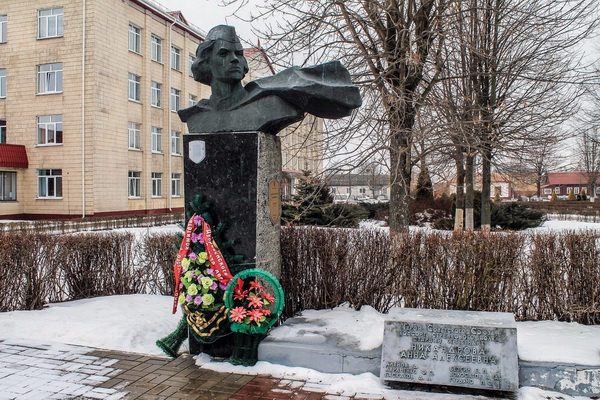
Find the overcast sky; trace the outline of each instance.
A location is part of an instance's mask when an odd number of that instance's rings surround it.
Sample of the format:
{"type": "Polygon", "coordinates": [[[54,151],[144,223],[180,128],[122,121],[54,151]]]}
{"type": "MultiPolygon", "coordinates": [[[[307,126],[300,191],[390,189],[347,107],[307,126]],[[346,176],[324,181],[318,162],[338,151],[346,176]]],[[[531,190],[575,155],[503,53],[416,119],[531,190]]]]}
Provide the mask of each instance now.
{"type": "MultiPolygon", "coordinates": [[[[220,7],[220,0],[152,0],[157,2],[172,11],[181,11],[188,22],[192,23],[207,32],[213,27],[220,24],[225,24],[235,26],[239,37],[253,45],[257,45],[257,37],[252,32],[250,24],[233,15],[236,11],[236,7],[220,7]]],[[[242,17],[245,15],[240,12],[242,17]]]]}

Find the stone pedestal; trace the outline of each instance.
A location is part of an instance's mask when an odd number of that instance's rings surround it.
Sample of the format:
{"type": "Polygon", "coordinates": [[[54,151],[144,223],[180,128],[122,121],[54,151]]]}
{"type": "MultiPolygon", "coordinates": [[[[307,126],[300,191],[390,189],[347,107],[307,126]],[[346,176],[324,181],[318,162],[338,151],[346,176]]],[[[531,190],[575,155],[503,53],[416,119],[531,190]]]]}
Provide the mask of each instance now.
{"type": "Polygon", "coordinates": [[[215,133],[204,134],[198,133],[184,135],[184,185],[186,213],[189,209],[189,203],[199,194],[211,204],[210,212],[215,224],[221,222],[225,224],[224,239],[234,241],[233,252],[244,256],[244,263],[269,271],[279,279],[281,270],[280,249],[280,200],[281,154],[279,138],[274,135],[254,131],[249,132],[215,133]]]}
{"type": "Polygon", "coordinates": [[[400,315],[385,323],[380,377],[385,380],[425,384],[444,385],[503,391],[516,391],[519,385],[518,374],[517,339],[516,325],[512,313],[502,313],[438,310],[403,309],[400,315]]]}

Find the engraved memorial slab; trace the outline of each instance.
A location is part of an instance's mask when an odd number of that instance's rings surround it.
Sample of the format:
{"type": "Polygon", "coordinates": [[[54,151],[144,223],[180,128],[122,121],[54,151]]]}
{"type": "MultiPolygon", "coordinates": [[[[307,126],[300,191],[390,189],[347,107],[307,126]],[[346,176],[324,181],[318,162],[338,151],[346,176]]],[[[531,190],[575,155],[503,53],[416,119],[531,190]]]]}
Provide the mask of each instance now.
{"type": "Polygon", "coordinates": [[[444,385],[503,391],[516,391],[518,387],[518,368],[516,324],[512,313],[503,313],[439,310],[403,309],[394,319],[385,322],[380,378],[384,380],[425,384],[444,385]]]}
{"type": "Polygon", "coordinates": [[[278,224],[281,216],[281,202],[280,185],[278,180],[272,180],[269,184],[269,214],[272,224],[278,224]]]}

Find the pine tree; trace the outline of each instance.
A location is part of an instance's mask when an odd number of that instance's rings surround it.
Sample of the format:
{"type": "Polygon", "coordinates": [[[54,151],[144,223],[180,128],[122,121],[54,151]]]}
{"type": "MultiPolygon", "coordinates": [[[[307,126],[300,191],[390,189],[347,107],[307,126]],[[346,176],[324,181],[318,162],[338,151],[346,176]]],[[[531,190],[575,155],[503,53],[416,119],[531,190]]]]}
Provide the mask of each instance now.
{"type": "Polygon", "coordinates": [[[311,225],[326,225],[328,222],[325,209],[329,206],[333,204],[333,197],[324,181],[318,177],[311,175],[311,171],[304,171],[296,187],[296,193],[292,196],[293,204],[284,206],[282,212],[282,218],[285,223],[295,223],[311,225]]]}
{"type": "Polygon", "coordinates": [[[415,201],[433,201],[433,188],[430,176],[426,166],[422,167],[419,173],[417,181],[416,194],[415,201]]]}

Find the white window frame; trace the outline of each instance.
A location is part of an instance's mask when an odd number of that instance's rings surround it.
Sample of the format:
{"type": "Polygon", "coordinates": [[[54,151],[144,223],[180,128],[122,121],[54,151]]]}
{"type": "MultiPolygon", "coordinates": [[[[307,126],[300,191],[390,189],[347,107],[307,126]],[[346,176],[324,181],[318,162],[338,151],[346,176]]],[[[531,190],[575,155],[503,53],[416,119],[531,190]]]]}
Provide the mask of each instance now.
{"type": "Polygon", "coordinates": [[[141,171],[134,171],[130,170],[128,173],[128,197],[133,199],[134,198],[141,198],[141,171]]]}
{"type": "Polygon", "coordinates": [[[196,59],[195,55],[191,54],[189,54],[188,57],[188,72],[189,76],[193,76],[192,66],[196,59]]]}
{"type": "Polygon", "coordinates": [[[0,171],[0,201],[17,201],[17,187],[16,172],[8,171],[0,171]]]}
{"type": "Polygon", "coordinates": [[[62,199],[62,169],[38,169],[38,199],[62,199]]]}
{"type": "Polygon", "coordinates": [[[161,96],[162,90],[162,84],[158,82],[154,81],[151,81],[151,105],[155,107],[161,108],[162,106],[161,96]]]}
{"type": "Polygon", "coordinates": [[[156,172],[152,172],[151,175],[152,197],[156,198],[157,197],[162,197],[162,173],[156,172]]]}
{"type": "Polygon", "coordinates": [[[162,64],[162,43],[163,39],[153,34],[151,36],[151,60],[162,64]]]}
{"type": "Polygon", "coordinates": [[[560,187],[558,186],[557,185],[554,189],[554,193],[558,195],[559,193],[560,195],[561,190],[560,192],[560,187]]]}
{"type": "Polygon", "coordinates": [[[137,102],[141,102],[141,76],[132,73],[128,73],[128,83],[129,81],[128,98],[129,100],[137,102]]]}
{"type": "Polygon", "coordinates": [[[181,173],[172,173],[171,176],[171,196],[174,197],[181,197],[181,173]]]}
{"type": "Polygon", "coordinates": [[[128,148],[134,150],[141,150],[141,124],[134,122],[128,122],[128,148]]]}
{"type": "Polygon", "coordinates": [[[63,92],[63,63],[52,63],[50,64],[42,64],[37,66],[38,76],[37,94],[54,94],[63,92]]]}
{"type": "Polygon", "coordinates": [[[190,93],[188,96],[188,107],[190,107],[194,106],[197,102],[197,96],[190,93]]]}
{"type": "Polygon", "coordinates": [[[580,187],[574,187],[574,194],[576,195],[580,194],[580,187]]]}
{"type": "Polygon", "coordinates": [[[179,71],[181,71],[181,49],[177,47],[172,45],[171,48],[171,52],[170,65],[172,69],[179,71]]]}
{"type": "Polygon", "coordinates": [[[6,86],[7,82],[6,69],[0,69],[0,98],[5,98],[6,96],[6,86]]]}
{"type": "Polygon", "coordinates": [[[152,151],[154,153],[162,153],[162,128],[154,126],[152,126],[151,129],[152,151]]]}
{"type": "Polygon", "coordinates": [[[552,193],[552,189],[551,188],[548,188],[544,189],[544,194],[549,195],[553,194],[552,193]]]}
{"type": "Polygon", "coordinates": [[[7,123],[6,119],[1,119],[0,122],[0,143],[7,143],[7,123]]]}
{"type": "Polygon", "coordinates": [[[173,130],[171,130],[171,154],[180,156],[182,154],[181,149],[182,149],[181,144],[181,132],[173,130]]]}
{"type": "Polygon", "coordinates": [[[38,39],[43,39],[59,37],[63,37],[64,23],[64,11],[63,7],[57,7],[53,8],[43,9],[38,10],[38,39]],[[55,32],[51,33],[51,28],[55,32]],[[41,14],[45,13],[45,15],[41,14]]]}
{"type": "Polygon", "coordinates": [[[177,112],[180,108],[180,100],[181,92],[180,90],[175,88],[171,88],[170,105],[170,110],[174,112],[177,112]]]}
{"type": "Polygon", "coordinates": [[[0,43],[6,43],[7,41],[7,34],[8,16],[6,15],[0,15],[0,43]]]}
{"type": "Polygon", "coordinates": [[[142,29],[139,27],[129,22],[128,33],[128,50],[141,55],[141,33],[142,29]]]}
{"type": "Polygon", "coordinates": [[[59,145],[63,143],[63,115],[43,115],[37,117],[37,146],[46,146],[59,145]]]}

